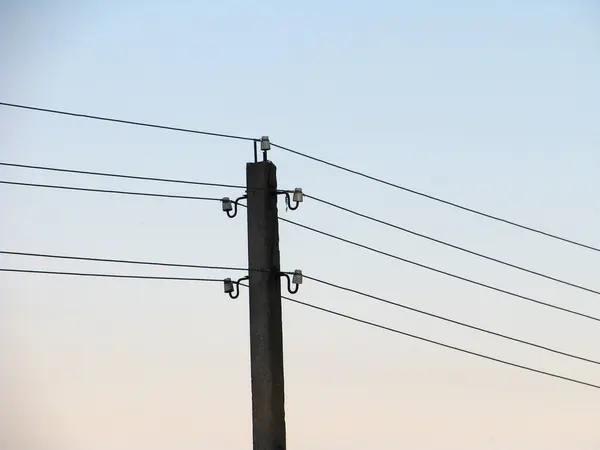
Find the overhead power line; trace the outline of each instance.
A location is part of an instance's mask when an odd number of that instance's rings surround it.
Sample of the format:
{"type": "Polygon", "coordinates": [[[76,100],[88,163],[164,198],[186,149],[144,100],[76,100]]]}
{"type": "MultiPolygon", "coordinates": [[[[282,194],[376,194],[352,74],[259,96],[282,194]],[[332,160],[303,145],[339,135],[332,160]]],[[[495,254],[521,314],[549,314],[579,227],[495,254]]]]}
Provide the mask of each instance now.
{"type": "MultiPolygon", "coordinates": [[[[282,298],[291,302],[330,314],[357,322],[402,335],[450,349],[514,367],[540,374],[586,386],[596,388],[600,388],[600,386],[590,383],[518,364],[461,348],[420,336],[408,333],[358,318],[284,296],[282,298]]],[[[224,280],[211,278],[171,277],[144,276],[92,273],[66,272],[20,269],[0,268],[0,272],[9,272],[71,276],[94,277],[129,279],[160,280],[183,281],[208,282],[221,282],[224,280]]],[[[248,288],[243,282],[238,284],[248,288]]]]}
{"type": "MultiPolygon", "coordinates": [[[[364,249],[395,259],[448,276],[489,289],[555,309],[575,315],[600,322],[600,318],[541,301],[471,279],[438,269],[385,252],[320,230],[280,217],[280,220],[305,229],[364,249]]],[[[220,201],[223,199],[211,197],[201,197],[161,194],[137,192],[106,190],[53,185],[47,185],[27,183],[3,181],[0,180],[0,184],[16,185],[79,191],[145,196],[184,199],[215,201],[220,201]]]]}
{"type": "MultiPolygon", "coordinates": [[[[230,184],[207,182],[203,182],[190,180],[174,179],[141,176],[103,172],[88,171],[72,169],[60,168],[45,166],[29,165],[12,163],[0,162],[0,166],[49,171],[53,171],[63,173],[68,173],[107,177],[123,179],[128,179],[146,181],[171,183],[212,187],[230,188],[237,189],[242,189],[246,191],[261,191],[264,189],[256,188],[249,188],[243,185],[230,184]]],[[[277,189],[276,192],[281,193],[293,193],[293,190],[277,189]]]]}
{"type": "MultiPolygon", "coordinates": [[[[362,177],[383,184],[420,196],[481,216],[501,222],[542,235],[574,245],[594,251],[600,252],[600,248],[586,244],[550,233],[509,220],[473,209],[457,203],[453,202],[378,178],[353,169],[342,166],[275,143],[271,143],[272,146],[280,149],[306,158],[362,177]]],[[[147,127],[225,138],[259,142],[260,139],[244,136],[219,133],[161,125],[86,114],[76,113],[67,111],[36,107],[26,105],[4,102],[0,102],[0,106],[10,107],[42,112],[89,119],[147,127]]]]}
{"type": "Polygon", "coordinates": [[[222,198],[176,195],[126,191],[98,189],[77,187],[70,186],[56,185],[39,184],[8,181],[0,180],[0,184],[45,188],[65,190],[90,192],[101,193],[120,194],[125,195],[142,196],[179,199],[193,200],[216,201],[221,202],[222,198]]]}
{"type": "MultiPolygon", "coordinates": [[[[304,196],[322,204],[344,211],[357,216],[416,236],[478,257],[494,262],[534,275],[565,285],[595,294],[600,296],[600,291],[593,289],[555,277],[505,261],[438,239],[369,215],[361,213],[357,211],[309,194],[304,193],[304,196]]],[[[68,173],[118,178],[172,183],[205,186],[226,188],[247,189],[242,185],[224,184],[186,180],[149,177],[121,174],[101,172],[70,169],[42,166],[0,162],[0,166],[3,166],[68,173]]]]}
{"type": "MultiPolygon", "coordinates": [[[[43,258],[69,260],[79,261],[98,262],[115,263],[137,265],[143,265],[167,267],[202,269],[222,270],[241,271],[250,271],[250,268],[226,266],[212,265],[206,265],[190,264],[174,263],[151,261],[116,259],[64,255],[41,253],[24,252],[0,250],[0,254],[16,256],[34,257],[43,258]]],[[[269,272],[266,270],[255,270],[261,272],[269,272]]],[[[282,273],[293,274],[293,272],[280,272],[282,273]]]]}
{"type": "Polygon", "coordinates": [[[139,180],[145,181],[162,182],[193,185],[216,187],[242,189],[246,189],[246,187],[242,185],[227,184],[204,182],[192,181],[176,179],[159,178],[110,173],[79,170],[42,166],[20,164],[12,163],[0,162],[0,166],[4,166],[39,170],[88,175],[117,178],[139,180]]]}
{"type": "MultiPolygon", "coordinates": [[[[488,330],[472,325],[418,309],[340,285],[314,277],[304,275],[304,278],[325,285],[372,299],[421,314],[478,331],[551,352],[576,359],[600,365],[600,361],[597,361],[558,350],[488,330]]],[[[81,261],[115,263],[138,265],[143,265],[184,268],[221,270],[244,271],[248,271],[247,268],[239,267],[208,265],[173,263],[150,261],[115,259],[49,254],[0,250],[0,254],[18,256],[70,260],[81,261]]]]}
{"type": "Polygon", "coordinates": [[[9,103],[5,102],[0,102],[1,106],[16,108],[62,115],[97,120],[132,125],[146,127],[189,133],[239,140],[252,141],[257,142],[261,140],[254,138],[244,136],[227,134],[175,127],[148,123],[120,119],[108,117],[77,113],[67,111],[50,109],[30,106],[26,105],[9,103]]]}
{"type": "Polygon", "coordinates": [[[537,276],[565,285],[598,295],[600,295],[600,291],[596,290],[574,283],[567,281],[511,263],[456,245],[409,229],[356,211],[314,196],[308,194],[304,194],[305,197],[329,206],[369,220],[431,241],[493,262],[497,263],[537,276]]]}
{"type": "Polygon", "coordinates": [[[13,272],[17,273],[40,274],[87,277],[115,278],[124,279],[162,280],[181,281],[212,282],[223,282],[223,279],[211,278],[178,277],[162,276],[123,275],[119,274],[93,273],[70,272],[58,271],[34,270],[26,269],[0,268],[0,272],[13,272]]]}
{"type": "Polygon", "coordinates": [[[548,303],[526,296],[519,294],[491,285],[426,265],[359,243],[306,225],[298,223],[279,216],[279,220],[310,231],[363,249],[394,259],[425,269],[441,274],[472,284],[511,296],[535,303],[550,308],[596,321],[600,321],[600,318],[572,310],[556,305],[548,303]]]}
{"type": "Polygon", "coordinates": [[[356,170],[345,167],[323,159],[312,156],[307,154],[272,142],[271,146],[326,165],[394,188],[435,201],[453,207],[490,219],[507,224],[560,241],[598,252],[600,252],[600,248],[563,237],[531,227],[506,219],[473,209],[463,205],[453,202],[422,192],[376,177],[372,176],[356,170]]]}
{"type": "MultiPolygon", "coordinates": [[[[600,318],[541,301],[477,281],[419,263],[352,241],[281,217],[279,217],[280,220],[305,229],[379,254],[408,263],[473,284],[545,306],[600,322],[600,318]]],[[[222,201],[219,198],[186,196],[123,191],[106,190],[53,185],[46,185],[16,182],[0,181],[0,184],[16,185],[79,191],[145,196],[184,199],[216,201],[222,201]]]]}
{"type": "Polygon", "coordinates": [[[510,366],[531,372],[590,387],[600,389],[600,385],[598,385],[549,372],[497,358],[458,347],[406,332],[352,316],[294,299],[284,296],[281,297],[293,303],[333,315],[356,322],[371,326],[387,331],[408,337],[456,351],[478,357],[498,363],[510,366]]]}
{"type": "Polygon", "coordinates": [[[70,260],[80,261],[97,262],[116,263],[138,265],[144,265],[170,267],[202,269],[224,270],[241,271],[248,271],[248,268],[211,265],[183,264],[162,262],[133,260],[100,258],[90,257],[74,256],[51,254],[12,251],[0,250],[0,254],[16,256],[21,256],[43,258],[70,260]]]}
{"type": "Polygon", "coordinates": [[[304,274],[304,278],[328,286],[375,300],[380,302],[428,316],[460,326],[488,334],[515,342],[533,347],[564,356],[591,363],[600,365],[600,361],[594,360],[558,350],[521,339],[513,337],[459,321],[402,304],[386,299],[337,284],[323,280],[304,274]]]}

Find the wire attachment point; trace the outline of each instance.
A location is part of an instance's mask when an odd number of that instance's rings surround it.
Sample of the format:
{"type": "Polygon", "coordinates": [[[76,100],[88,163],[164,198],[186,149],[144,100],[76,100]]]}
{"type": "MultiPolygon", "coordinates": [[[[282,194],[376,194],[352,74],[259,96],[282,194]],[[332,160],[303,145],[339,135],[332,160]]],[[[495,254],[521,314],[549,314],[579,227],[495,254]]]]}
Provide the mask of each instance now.
{"type": "Polygon", "coordinates": [[[263,153],[263,161],[267,161],[267,153],[271,148],[271,144],[268,136],[262,136],[261,139],[261,150],[263,153]]]}
{"type": "Polygon", "coordinates": [[[228,278],[224,279],[224,292],[228,294],[232,299],[235,299],[239,297],[239,284],[241,281],[249,279],[249,278],[250,277],[246,276],[241,278],[234,282],[231,278],[228,278]]]}
{"type": "Polygon", "coordinates": [[[285,196],[286,208],[289,208],[291,210],[295,210],[299,208],[299,204],[303,202],[304,196],[302,188],[295,188],[292,194],[294,194],[290,198],[290,192],[284,192],[285,196]],[[292,199],[294,203],[292,206],[292,199]]]}
{"type": "Polygon", "coordinates": [[[291,278],[288,273],[281,272],[281,276],[285,277],[287,281],[287,289],[290,294],[295,294],[298,292],[300,284],[302,284],[303,280],[302,270],[295,270],[291,278]],[[292,283],[296,287],[292,288],[292,283]]]}
{"type": "Polygon", "coordinates": [[[222,206],[222,210],[226,213],[229,218],[233,218],[236,217],[238,210],[238,204],[240,200],[247,198],[247,194],[238,198],[234,201],[233,203],[229,197],[225,197],[221,199],[222,206]]]}

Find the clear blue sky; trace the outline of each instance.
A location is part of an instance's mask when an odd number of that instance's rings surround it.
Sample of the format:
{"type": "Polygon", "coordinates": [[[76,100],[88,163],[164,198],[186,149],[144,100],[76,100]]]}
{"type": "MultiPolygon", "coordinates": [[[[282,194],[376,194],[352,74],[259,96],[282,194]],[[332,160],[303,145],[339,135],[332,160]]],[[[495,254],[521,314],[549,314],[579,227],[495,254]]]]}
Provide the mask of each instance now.
{"type": "MultiPolygon", "coordinates": [[[[600,247],[599,177],[600,157],[600,6],[592,0],[475,2],[397,1],[361,2],[125,2],[20,2],[0,1],[0,101],[250,136],[269,135],[273,141],[392,181],[600,247]]],[[[251,449],[247,297],[230,300],[218,285],[1,274],[0,281],[3,380],[0,389],[5,417],[0,420],[0,442],[5,450],[68,450],[251,449]]],[[[592,450],[600,447],[600,393],[591,389],[502,366],[285,303],[284,316],[288,442],[289,449],[534,450],[592,450]]],[[[199,264],[246,265],[245,215],[227,220],[216,203],[123,197],[1,186],[0,249],[199,264]]],[[[511,335],[597,359],[600,330],[596,323],[538,307],[280,224],[282,266],[511,335]]],[[[1,161],[224,183],[243,183],[252,144],[29,112],[0,107],[1,161]]],[[[283,188],[301,187],[309,193],[502,259],[600,290],[599,254],[545,239],[328,168],[276,149],[271,154],[283,188]]],[[[538,279],[306,201],[297,212],[282,212],[285,216],[401,256],[600,317],[599,297],[538,279]]],[[[307,282],[297,298],[473,350],[600,384],[599,367],[536,351],[307,282]]],[[[0,179],[220,197],[234,194],[227,190],[111,180],[2,168],[0,179]]],[[[230,273],[109,266],[0,256],[0,266],[186,276],[236,276],[230,273]]]]}

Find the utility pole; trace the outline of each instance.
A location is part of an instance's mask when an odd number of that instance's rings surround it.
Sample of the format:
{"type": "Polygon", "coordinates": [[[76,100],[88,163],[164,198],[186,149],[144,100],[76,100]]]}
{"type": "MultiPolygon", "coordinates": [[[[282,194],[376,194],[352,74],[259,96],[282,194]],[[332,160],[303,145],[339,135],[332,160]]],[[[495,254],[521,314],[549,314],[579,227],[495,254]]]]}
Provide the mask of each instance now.
{"type": "Polygon", "coordinates": [[[249,285],[251,372],[253,439],[253,450],[286,450],[286,443],[284,392],[283,353],[280,261],[278,223],[276,166],[266,158],[266,148],[262,162],[247,163],[247,209],[248,231],[249,285]]]}

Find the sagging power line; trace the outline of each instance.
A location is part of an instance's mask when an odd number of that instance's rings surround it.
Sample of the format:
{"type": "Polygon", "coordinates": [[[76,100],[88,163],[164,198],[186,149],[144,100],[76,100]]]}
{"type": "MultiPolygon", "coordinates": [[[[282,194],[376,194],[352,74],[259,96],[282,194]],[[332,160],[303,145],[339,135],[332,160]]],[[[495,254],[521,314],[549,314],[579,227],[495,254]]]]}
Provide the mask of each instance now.
{"type": "MultiPolygon", "coordinates": [[[[276,143],[270,143],[273,147],[355,175],[422,197],[480,216],[500,222],[544,236],[590,250],[600,252],[600,248],[525,225],[468,207],[464,205],[454,202],[379,178],[354,169],[320,158],[308,154],[276,143]]],[[[256,143],[261,142],[259,138],[189,129],[120,119],[110,117],[79,113],[60,110],[36,107],[27,105],[4,102],[0,102],[0,106],[3,106],[62,115],[139,126],[169,130],[224,138],[251,141],[255,143],[254,155],[256,163],[256,143]]]]}
{"type": "MultiPolygon", "coordinates": [[[[484,333],[529,346],[571,358],[595,364],[600,364],[600,361],[579,356],[521,339],[513,337],[442,316],[367,293],[338,284],[308,275],[304,274],[303,278],[331,287],[358,295],[387,304],[450,323],[484,333]]],[[[132,265],[155,266],[175,268],[183,268],[240,271],[244,271],[249,272],[249,268],[239,267],[175,263],[156,261],[148,261],[121,259],[115,259],[66,255],[0,250],[0,254],[14,256],[20,256],[37,258],[92,262],[112,263],[132,265]]],[[[294,272],[287,272],[289,274],[293,276],[294,272]]]]}
{"type": "MultiPolygon", "coordinates": [[[[223,210],[231,217],[235,217],[234,207],[242,197],[247,200],[247,213],[249,275],[237,281],[249,278],[250,344],[253,432],[254,448],[285,448],[286,437],[285,432],[281,299],[293,300],[281,295],[281,274],[287,278],[289,291],[295,293],[301,278],[301,270],[294,290],[290,289],[290,276],[280,272],[279,239],[279,219],[312,231],[365,249],[464,281],[569,313],[600,321],[600,319],[543,302],[403,258],[302,224],[278,217],[277,212],[277,195],[284,193],[289,207],[289,192],[277,190],[276,166],[267,159],[267,152],[271,147],[268,137],[264,136],[260,139],[185,129],[83,114],[4,103],[0,105],[91,119],[208,135],[217,137],[252,141],[254,149],[254,162],[246,165],[246,194],[233,203],[227,198],[198,197],[95,189],[13,182],[4,182],[5,184],[120,194],[144,195],[187,199],[221,201],[223,210]],[[263,155],[263,161],[258,163],[258,141],[263,155]]],[[[560,375],[521,365],[390,328],[303,302],[296,303],[437,345],[529,371],[596,388],[600,386],[560,375]]],[[[533,229],[435,197],[406,188],[285,147],[272,145],[279,148],[369,179],[468,211],[578,245],[582,244],[533,229]]],[[[224,291],[232,297],[233,284],[231,280],[205,279],[182,277],[152,277],[141,275],[94,274],[79,272],[58,272],[21,269],[4,269],[4,271],[59,275],[112,277],[190,281],[224,281],[224,291]]]]}
{"type": "Polygon", "coordinates": [[[48,113],[68,116],[96,120],[131,125],[145,127],[188,133],[224,138],[230,139],[260,142],[260,139],[244,136],[212,132],[155,124],[114,118],[110,117],[79,113],[31,106],[4,102],[0,102],[0,106],[10,107],[48,113]]]}
{"type": "MultiPolygon", "coordinates": [[[[115,263],[120,264],[139,265],[156,266],[178,268],[205,269],[235,271],[249,271],[252,269],[245,267],[211,265],[189,264],[154,261],[148,261],[121,259],[112,259],[106,258],[65,255],[16,251],[0,250],[0,254],[15,256],[36,257],[36,258],[55,259],[92,262],[115,263]]],[[[294,274],[294,272],[283,272],[281,273],[294,274]]]]}
{"type": "Polygon", "coordinates": [[[387,299],[331,282],[313,277],[309,275],[304,275],[305,278],[330,287],[358,295],[400,308],[414,312],[470,329],[522,344],[543,350],[553,353],[582,361],[600,365],[600,361],[595,360],[555,349],[528,341],[510,336],[487,329],[439,315],[406,305],[387,299]]]}
{"type": "Polygon", "coordinates": [[[536,276],[550,280],[567,286],[598,295],[600,295],[600,291],[593,289],[549,275],[502,260],[450,243],[446,241],[429,236],[392,223],[357,211],[309,194],[304,194],[305,197],[326,205],[391,228],[449,247],[460,251],[469,254],[536,276]]]}
{"type": "Polygon", "coordinates": [[[600,322],[600,318],[576,311],[519,294],[491,285],[449,272],[395,255],[339,236],[332,233],[329,233],[279,216],[279,220],[307,230],[366,250],[375,253],[419,267],[437,273],[491,290],[541,305],[550,308],[585,318],[600,322]]]}
{"type": "Polygon", "coordinates": [[[59,185],[54,185],[31,183],[19,182],[0,180],[0,184],[31,187],[54,189],[74,191],[115,194],[123,195],[142,196],[177,199],[213,201],[221,202],[222,198],[212,197],[190,196],[168,194],[163,194],[143,192],[113,190],[89,188],[59,185]]]}
{"type": "MultiPolygon", "coordinates": [[[[279,217],[279,220],[289,223],[293,225],[325,236],[381,255],[417,266],[421,268],[441,274],[511,296],[525,300],[547,307],[596,321],[600,321],[600,318],[583,313],[512,292],[508,290],[491,285],[420,263],[350,240],[341,237],[285,218],[279,217]]],[[[4,184],[45,188],[117,194],[144,196],[183,199],[217,201],[222,202],[223,199],[212,197],[202,197],[136,192],[95,189],[55,185],[47,185],[28,183],[0,181],[0,184],[4,184]]]]}
{"type": "Polygon", "coordinates": [[[64,271],[35,270],[31,269],[5,268],[0,268],[0,272],[8,272],[34,274],[57,275],[67,276],[88,277],[110,278],[121,279],[163,280],[178,281],[212,282],[218,282],[223,283],[224,279],[210,278],[184,277],[162,276],[131,275],[119,274],[95,273],[72,272],[64,271]]]}
{"type": "MultiPolygon", "coordinates": [[[[409,333],[369,321],[353,316],[328,309],[312,304],[281,295],[281,298],[299,305],[323,312],[356,322],[432,344],[463,353],[535,373],[593,388],[600,389],[600,385],[595,384],[527,366],[515,363],[434,340],[421,336],[409,333]]],[[[93,277],[148,280],[189,281],[198,282],[223,282],[223,279],[209,278],[177,277],[170,277],[95,273],[69,272],[38,270],[4,268],[0,268],[0,272],[11,272],[33,274],[53,275],[87,277],[93,277]]],[[[240,286],[249,287],[243,283],[239,283],[240,286]]]]}
{"type": "Polygon", "coordinates": [[[310,155],[275,143],[271,143],[272,146],[284,151],[309,159],[314,161],[376,182],[385,185],[425,198],[483,217],[507,224],[522,229],[560,241],[593,251],[600,252],[600,248],[570,239],[535,228],[528,226],[490,214],[450,201],[385,180],[354,169],[351,169],[335,163],[319,158],[310,155]]]}
{"type": "MultiPolygon", "coordinates": [[[[475,251],[418,232],[369,215],[310,194],[304,194],[305,197],[326,205],[371,221],[457,250],[484,259],[527,273],[594,294],[600,295],[600,291],[546,274],[475,251]]],[[[246,187],[242,185],[222,184],[218,183],[176,179],[172,179],[110,173],[61,168],[0,162],[0,166],[4,166],[67,173],[148,181],[215,187],[245,189],[246,187]]],[[[140,194],[130,193],[130,195],[147,195],[154,196],[154,194],[140,194]]],[[[91,192],[105,192],[99,189],[91,192]]],[[[17,184],[14,182],[8,182],[4,184],[17,184]]],[[[71,188],[75,190],[84,190],[81,188],[71,188]]],[[[57,188],[68,189],[67,187],[53,187],[57,188]]],[[[51,187],[49,186],[39,185],[38,187],[51,187]]],[[[111,193],[124,193],[117,191],[111,193]]],[[[173,198],[186,198],[179,196],[173,198]]]]}
{"type": "Polygon", "coordinates": [[[408,337],[449,349],[481,358],[505,365],[511,366],[516,368],[578,384],[594,388],[600,389],[600,385],[595,384],[567,377],[550,372],[515,363],[472,351],[445,343],[409,333],[393,328],[362,319],[325,308],[312,304],[301,301],[284,296],[282,298],[296,304],[310,308],[318,311],[323,312],[366,325],[408,337]]]}
{"type": "Polygon", "coordinates": [[[81,170],[43,166],[21,164],[2,162],[0,162],[0,166],[30,169],[55,172],[87,175],[116,178],[137,180],[144,181],[161,182],[192,185],[214,187],[241,189],[246,189],[246,187],[242,185],[226,184],[207,182],[192,181],[186,180],[151,177],[140,176],[103,172],[81,170]]]}

